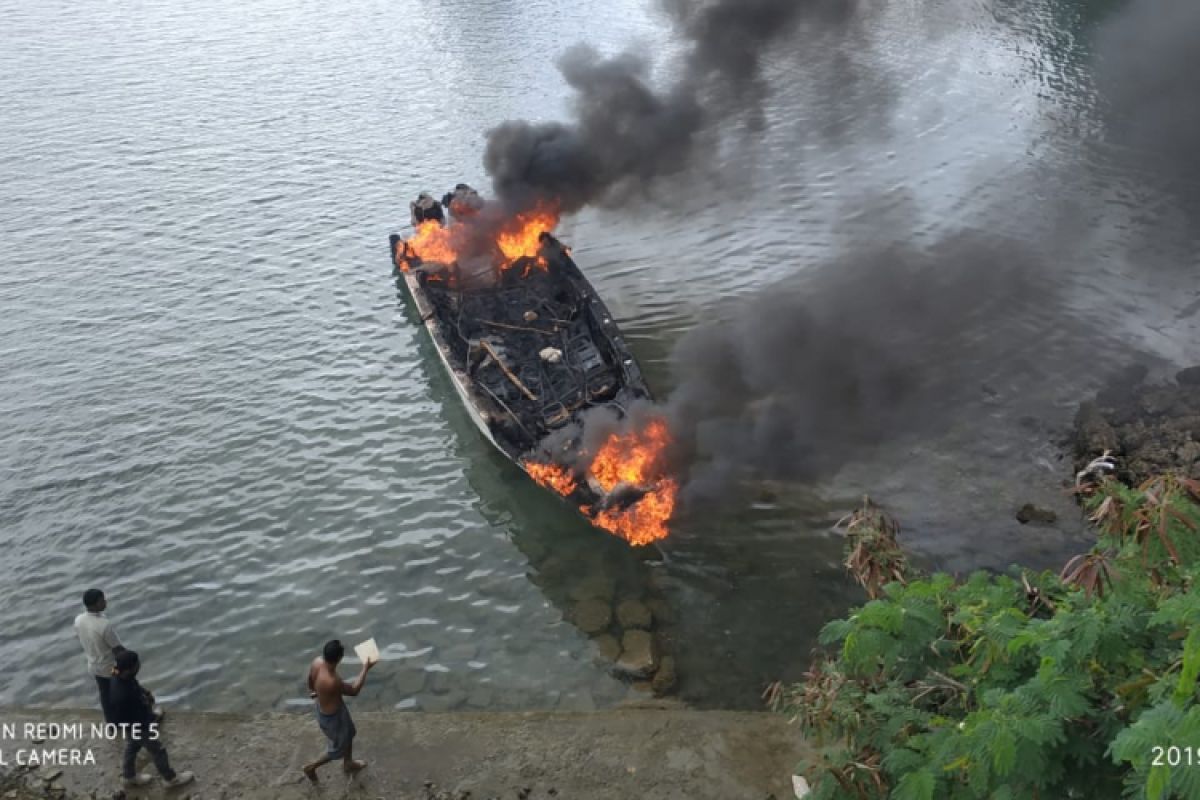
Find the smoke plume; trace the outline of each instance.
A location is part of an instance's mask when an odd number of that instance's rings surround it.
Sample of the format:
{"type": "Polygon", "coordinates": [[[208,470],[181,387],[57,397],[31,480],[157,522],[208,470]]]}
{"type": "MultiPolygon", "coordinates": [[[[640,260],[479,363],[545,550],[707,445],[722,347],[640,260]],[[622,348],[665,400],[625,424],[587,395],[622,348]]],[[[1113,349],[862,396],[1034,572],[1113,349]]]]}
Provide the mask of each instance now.
{"type": "Polygon", "coordinates": [[[829,21],[845,18],[852,0],[720,0],[706,4],[684,0],[662,0],[660,4],[687,45],[677,80],[661,90],[651,85],[653,63],[632,51],[606,58],[584,44],[568,49],[557,64],[574,94],[574,119],[570,123],[509,121],[489,131],[484,160],[496,194],[510,204],[527,205],[540,199],[554,198],[567,213],[589,205],[611,205],[640,192],[657,179],[686,172],[707,152],[714,132],[722,123],[759,110],[768,90],[763,74],[763,58],[773,45],[787,38],[803,15],[829,21]]]}
{"type": "MultiPolygon", "coordinates": [[[[1084,199],[1043,195],[1037,175],[1005,176],[1002,201],[981,210],[973,225],[926,247],[852,241],[826,262],[724,308],[721,321],[704,323],[681,338],[670,357],[674,389],[659,410],[638,409],[623,421],[601,411],[564,436],[592,451],[607,435],[652,413],[666,413],[676,440],[674,459],[688,505],[729,496],[729,489],[745,477],[807,480],[824,476],[895,435],[937,431],[950,424],[951,410],[977,406],[999,384],[1014,398],[1040,383],[1096,378],[1123,365],[1132,352],[1068,304],[1062,293],[1070,282],[1062,265],[1079,246],[1084,199]],[[992,230],[1022,231],[1022,244],[1000,239],[992,230]]],[[[568,50],[558,65],[575,94],[573,120],[563,123],[508,122],[489,132],[485,161],[498,195],[511,204],[552,197],[568,212],[590,205],[614,205],[663,180],[707,165],[715,137],[729,119],[754,124],[770,93],[763,57],[807,22],[842,24],[855,12],[852,2],[808,0],[709,1],[659,0],[686,46],[677,81],[655,89],[650,61],[630,52],[607,59],[585,45],[568,50]]],[[[1200,200],[1200,24],[1200,4],[1158,0],[1136,0],[1096,31],[1096,80],[1112,139],[1200,200]]],[[[912,229],[895,231],[890,241],[911,242],[912,229]]]]}
{"type": "Polygon", "coordinates": [[[1106,108],[1108,126],[1116,141],[1132,149],[1136,161],[1170,180],[1174,187],[1192,200],[1200,199],[1200,77],[1200,3],[1172,0],[1135,0],[1101,27],[1096,38],[1096,84],[1106,108]]]}
{"type": "MultiPolygon", "coordinates": [[[[957,409],[980,403],[982,386],[1034,387],[1040,381],[1070,380],[1091,368],[1096,378],[1139,356],[1073,309],[1063,307],[1064,267],[1081,233],[1062,224],[1073,214],[1074,197],[1044,196],[1009,176],[1006,189],[1010,202],[981,210],[975,228],[953,234],[927,248],[848,243],[838,255],[806,274],[790,278],[726,309],[726,319],[701,325],[681,338],[671,357],[674,390],[666,405],[679,445],[679,467],[686,480],[683,498],[688,504],[724,498],[741,477],[809,480],[824,476],[888,438],[943,429],[957,409]],[[1012,230],[1019,219],[1029,220],[1024,244],[998,240],[988,228],[1012,230]]],[[[1110,137],[1123,147],[1119,158],[1161,180],[1188,206],[1200,199],[1200,4],[1155,0],[1135,0],[1096,30],[1095,75],[1110,137]]],[[[896,240],[909,240],[912,231],[896,230],[896,240]]],[[[1158,238],[1179,238],[1159,226],[1158,238]]],[[[1103,173],[1111,163],[1092,164],[1103,173]]]]}
{"type": "Polygon", "coordinates": [[[728,309],[729,318],[700,326],[684,336],[673,352],[671,367],[676,387],[665,405],[679,446],[678,462],[685,479],[683,500],[692,503],[723,497],[743,477],[809,480],[824,476],[886,438],[941,429],[950,409],[980,399],[980,386],[1003,385],[1013,367],[1012,353],[1045,352],[1060,335],[1056,292],[1042,280],[1048,268],[1038,256],[1019,244],[998,240],[980,231],[964,231],[925,250],[906,245],[851,249],[815,275],[798,275],[728,309]]]}

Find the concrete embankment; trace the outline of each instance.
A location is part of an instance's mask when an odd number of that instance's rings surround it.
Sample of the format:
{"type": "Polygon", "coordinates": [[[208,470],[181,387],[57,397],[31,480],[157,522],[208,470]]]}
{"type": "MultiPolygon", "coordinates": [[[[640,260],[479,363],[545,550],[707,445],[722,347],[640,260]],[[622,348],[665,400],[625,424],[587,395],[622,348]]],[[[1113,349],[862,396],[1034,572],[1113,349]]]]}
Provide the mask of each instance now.
{"type": "MultiPolygon", "coordinates": [[[[439,713],[383,712],[358,714],[355,756],[369,762],[368,768],[353,778],[343,776],[339,762],[323,766],[318,787],[305,781],[299,768],[322,752],[325,742],[308,714],[241,715],[170,712],[162,735],[175,769],[195,771],[195,784],[167,792],[158,780],[146,789],[128,790],[128,798],[280,798],[344,798],[512,800],[742,800],[792,797],[790,779],[800,748],[799,731],[778,714],[633,708],[589,713],[439,713]]],[[[19,709],[0,711],[0,775],[0,798],[111,798],[120,790],[120,742],[90,738],[99,714],[89,711],[19,709]],[[18,766],[54,750],[59,760],[91,756],[95,763],[18,766]],[[79,726],[55,731],[50,723],[79,726]],[[40,732],[26,724],[47,724],[40,732]]],[[[153,772],[153,766],[143,759],[138,769],[153,772]]]]}

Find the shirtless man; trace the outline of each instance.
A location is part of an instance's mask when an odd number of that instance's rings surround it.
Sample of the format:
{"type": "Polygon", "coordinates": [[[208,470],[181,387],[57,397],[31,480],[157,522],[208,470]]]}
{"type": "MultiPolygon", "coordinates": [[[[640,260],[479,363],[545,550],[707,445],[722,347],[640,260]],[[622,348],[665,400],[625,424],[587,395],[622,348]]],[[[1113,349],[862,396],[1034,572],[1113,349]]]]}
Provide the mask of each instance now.
{"type": "Polygon", "coordinates": [[[353,760],[352,747],[356,729],[343,698],[347,696],[357,696],[364,685],[367,673],[377,662],[369,661],[364,663],[356,679],[351,683],[344,682],[337,673],[337,666],[344,656],[344,646],[336,639],[325,644],[322,656],[315,658],[310,667],[307,682],[311,697],[317,700],[317,716],[320,729],[330,741],[326,754],[316,761],[301,768],[304,774],[313,784],[318,781],[316,770],[321,766],[338,758],[343,758],[343,770],[349,775],[366,767],[366,762],[353,760]]]}

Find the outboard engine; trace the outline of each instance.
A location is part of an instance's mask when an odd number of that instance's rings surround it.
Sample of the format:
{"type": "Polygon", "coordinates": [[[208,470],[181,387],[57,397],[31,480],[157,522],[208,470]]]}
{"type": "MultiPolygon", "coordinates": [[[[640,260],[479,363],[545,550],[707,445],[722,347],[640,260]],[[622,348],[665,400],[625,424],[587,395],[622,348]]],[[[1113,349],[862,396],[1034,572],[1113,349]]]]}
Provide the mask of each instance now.
{"type": "Polygon", "coordinates": [[[410,203],[413,228],[418,227],[422,222],[435,221],[443,225],[445,220],[441,205],[428,193],[422,192],[415,201],[410,203]]]}
{"type": "Polygon", "coordinates": [[[455,219],[461,220],[474,215],[483,207],[484,202],[476,190],[466,184],[461,183],[456,185],[454,191],[445,195],[442,200],[442,204],[447,208],[455,219]]]}

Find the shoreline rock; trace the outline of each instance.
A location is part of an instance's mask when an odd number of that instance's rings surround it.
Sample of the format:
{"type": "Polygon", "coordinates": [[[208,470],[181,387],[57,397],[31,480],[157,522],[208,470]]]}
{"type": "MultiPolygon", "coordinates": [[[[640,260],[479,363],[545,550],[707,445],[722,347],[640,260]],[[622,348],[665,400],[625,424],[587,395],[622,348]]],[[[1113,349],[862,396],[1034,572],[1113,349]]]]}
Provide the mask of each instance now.
{"type": "Polygon", "coordinates": [[[650,633],[641,630],[633,629],[625,632],[622,638],[622,653],[615,666],[615,670],[620,674],[636,679],[644,679],[650,677],[658,667],[658,655],[654,639],[650,633]]]}
{"type": "Polygon", "coordinates": [[[1032,503],[1025,503],[1016,513],[1016,518],[1021,524],[1052,525],[1057,521],[1057,514],[1054,510],[1040,508],[1032,503]]]}
{"type": "Polygon", "coordinates": [[[1179,371],[1174,383],[1144,383],[1144,370],[1133,368],[1124,370],[1106,384],[1093,400],[1082,403],[1076,415],[1072,439],[1075,470],[1083,469],[1089,462],[1107,452],[1116,459],[1118,478],[1134,486],[1156,474],[1173,471],[1188,477],[1200,479],[1200,365],[1179,371]]]}

